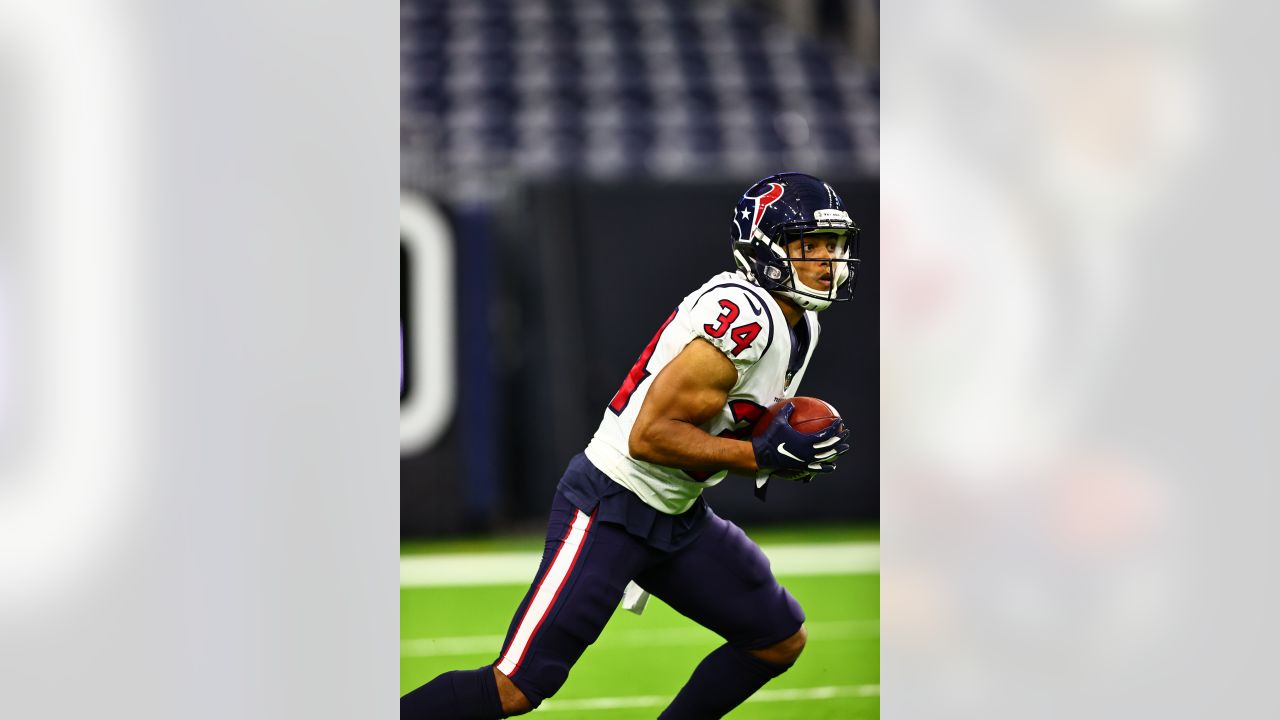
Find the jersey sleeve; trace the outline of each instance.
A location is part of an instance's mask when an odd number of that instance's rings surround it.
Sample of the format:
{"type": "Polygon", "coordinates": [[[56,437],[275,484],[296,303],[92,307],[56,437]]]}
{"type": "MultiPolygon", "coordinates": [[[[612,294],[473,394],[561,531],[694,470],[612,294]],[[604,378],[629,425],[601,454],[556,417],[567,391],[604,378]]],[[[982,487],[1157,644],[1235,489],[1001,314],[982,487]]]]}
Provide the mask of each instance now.
{"type": "Polygon", "coordinates": [[[689,318],[694,336],[704,338],[718,348],[733,362],[739,373],[753,365],[763,356],[772,337],[771,318],[763,300],[749,290],[731,285],[711,289],[697,299],[690,309],[689,318]]]}

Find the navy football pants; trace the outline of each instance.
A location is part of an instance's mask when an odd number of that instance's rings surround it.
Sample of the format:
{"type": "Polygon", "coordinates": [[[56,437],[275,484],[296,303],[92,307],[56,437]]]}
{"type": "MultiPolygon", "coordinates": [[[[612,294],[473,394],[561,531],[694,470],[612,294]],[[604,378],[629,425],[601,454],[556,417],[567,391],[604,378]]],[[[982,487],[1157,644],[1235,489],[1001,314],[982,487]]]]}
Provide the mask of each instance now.
{"type": "Polygon", "coordinates": [[[775,580],[765,554],[735,525],[709,512],[701,535],[687,547],[670,553],[655,549],[617,524],[597,522],[593,514],[583,513],[558,491],[552,508],[542,562],[533,583],[513,619],[495,667],[510,678],[535,706],[558,691],[585,648],[596,640],[617,606],[630,579],[681,613],[711,630],[739,649],[750,650],[774,645],[797,632],[805,618],[796,600],[775,580]]]}

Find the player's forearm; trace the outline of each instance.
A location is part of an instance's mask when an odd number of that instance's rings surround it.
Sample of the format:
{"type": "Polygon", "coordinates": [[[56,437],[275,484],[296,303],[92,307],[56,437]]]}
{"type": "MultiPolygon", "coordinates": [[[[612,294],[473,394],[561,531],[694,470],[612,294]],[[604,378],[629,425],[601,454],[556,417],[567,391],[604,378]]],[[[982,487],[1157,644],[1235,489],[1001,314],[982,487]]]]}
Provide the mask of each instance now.
{"type": "Polygon", "coordinates": [[[629,442],[630,455],[639,460],[690,471],[711,471],[728,470],[744,474],[754,474],[757,470],[752,444],[748,441],[714,436],[687,422],[676,420],[662,420],[633,430],[629,442]]]}

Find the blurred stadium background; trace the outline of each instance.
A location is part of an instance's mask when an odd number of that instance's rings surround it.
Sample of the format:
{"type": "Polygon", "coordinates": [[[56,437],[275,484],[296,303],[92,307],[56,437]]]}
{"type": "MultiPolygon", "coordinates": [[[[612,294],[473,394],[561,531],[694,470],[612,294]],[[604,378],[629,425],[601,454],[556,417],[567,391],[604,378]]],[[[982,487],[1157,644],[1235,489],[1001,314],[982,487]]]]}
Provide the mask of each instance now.
{"type": "MultiPolygon", "coordinates": [[[[822,176],[840,192],[863,231],[863,268],[854,302],[828,311],[822,343],[801,392],[833,402],[853,429],[855,450],[833,476],[807,486],[773,486],[767,504],[756,501],[747,481],[734,477],[708,493],[710,504],[761,540],[783,579],[808,607],[815,631],[808,660],[737,717],[852,717],[878,713],[878,154],[879,134],[878,1],[739,2],[726,0],[402,0],[401,381],[402,693],[448,668],[488,663],[535,567],[545,515],[564,465],[590,438],[605,404],[671,307],[713,273],[733,267],[726,245],[731,206],[754,179],[792,169],[822,176]],[[458,582],[445,578],[459,562],[480,569],[458,582]]],[[[560,710],[610,712],[609,717],[652,717],[716,639],[655,601],[643,618],[616,619],[562,692],[560,710]],[[669,661],[643,675],[625,671],[637,633],[659,633],[669,661]]]]}

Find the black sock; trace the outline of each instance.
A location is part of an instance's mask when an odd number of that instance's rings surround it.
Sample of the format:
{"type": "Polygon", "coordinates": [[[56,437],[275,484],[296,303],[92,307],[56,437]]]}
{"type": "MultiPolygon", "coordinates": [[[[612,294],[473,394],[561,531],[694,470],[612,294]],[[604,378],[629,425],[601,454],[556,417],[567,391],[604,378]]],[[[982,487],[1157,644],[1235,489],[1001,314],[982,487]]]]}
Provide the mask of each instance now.
{"type": "Polygon", "coordinates": [[[725,644],[708,655],[697,667],[690,678],[666,710],[659,716],[659,720],[711,720],[722,717],[753,694],[770,680],[786,671],[790,667],[773,665],[725,644]]]}
{"type": "Polygon", "coordinates": [[[488,665],[475,670],[447,672],[402,697],[400,703],[400,720],[428,719],[433,720],[498,720],[507,717],[503,712],[492,665],[488,665]]]}

